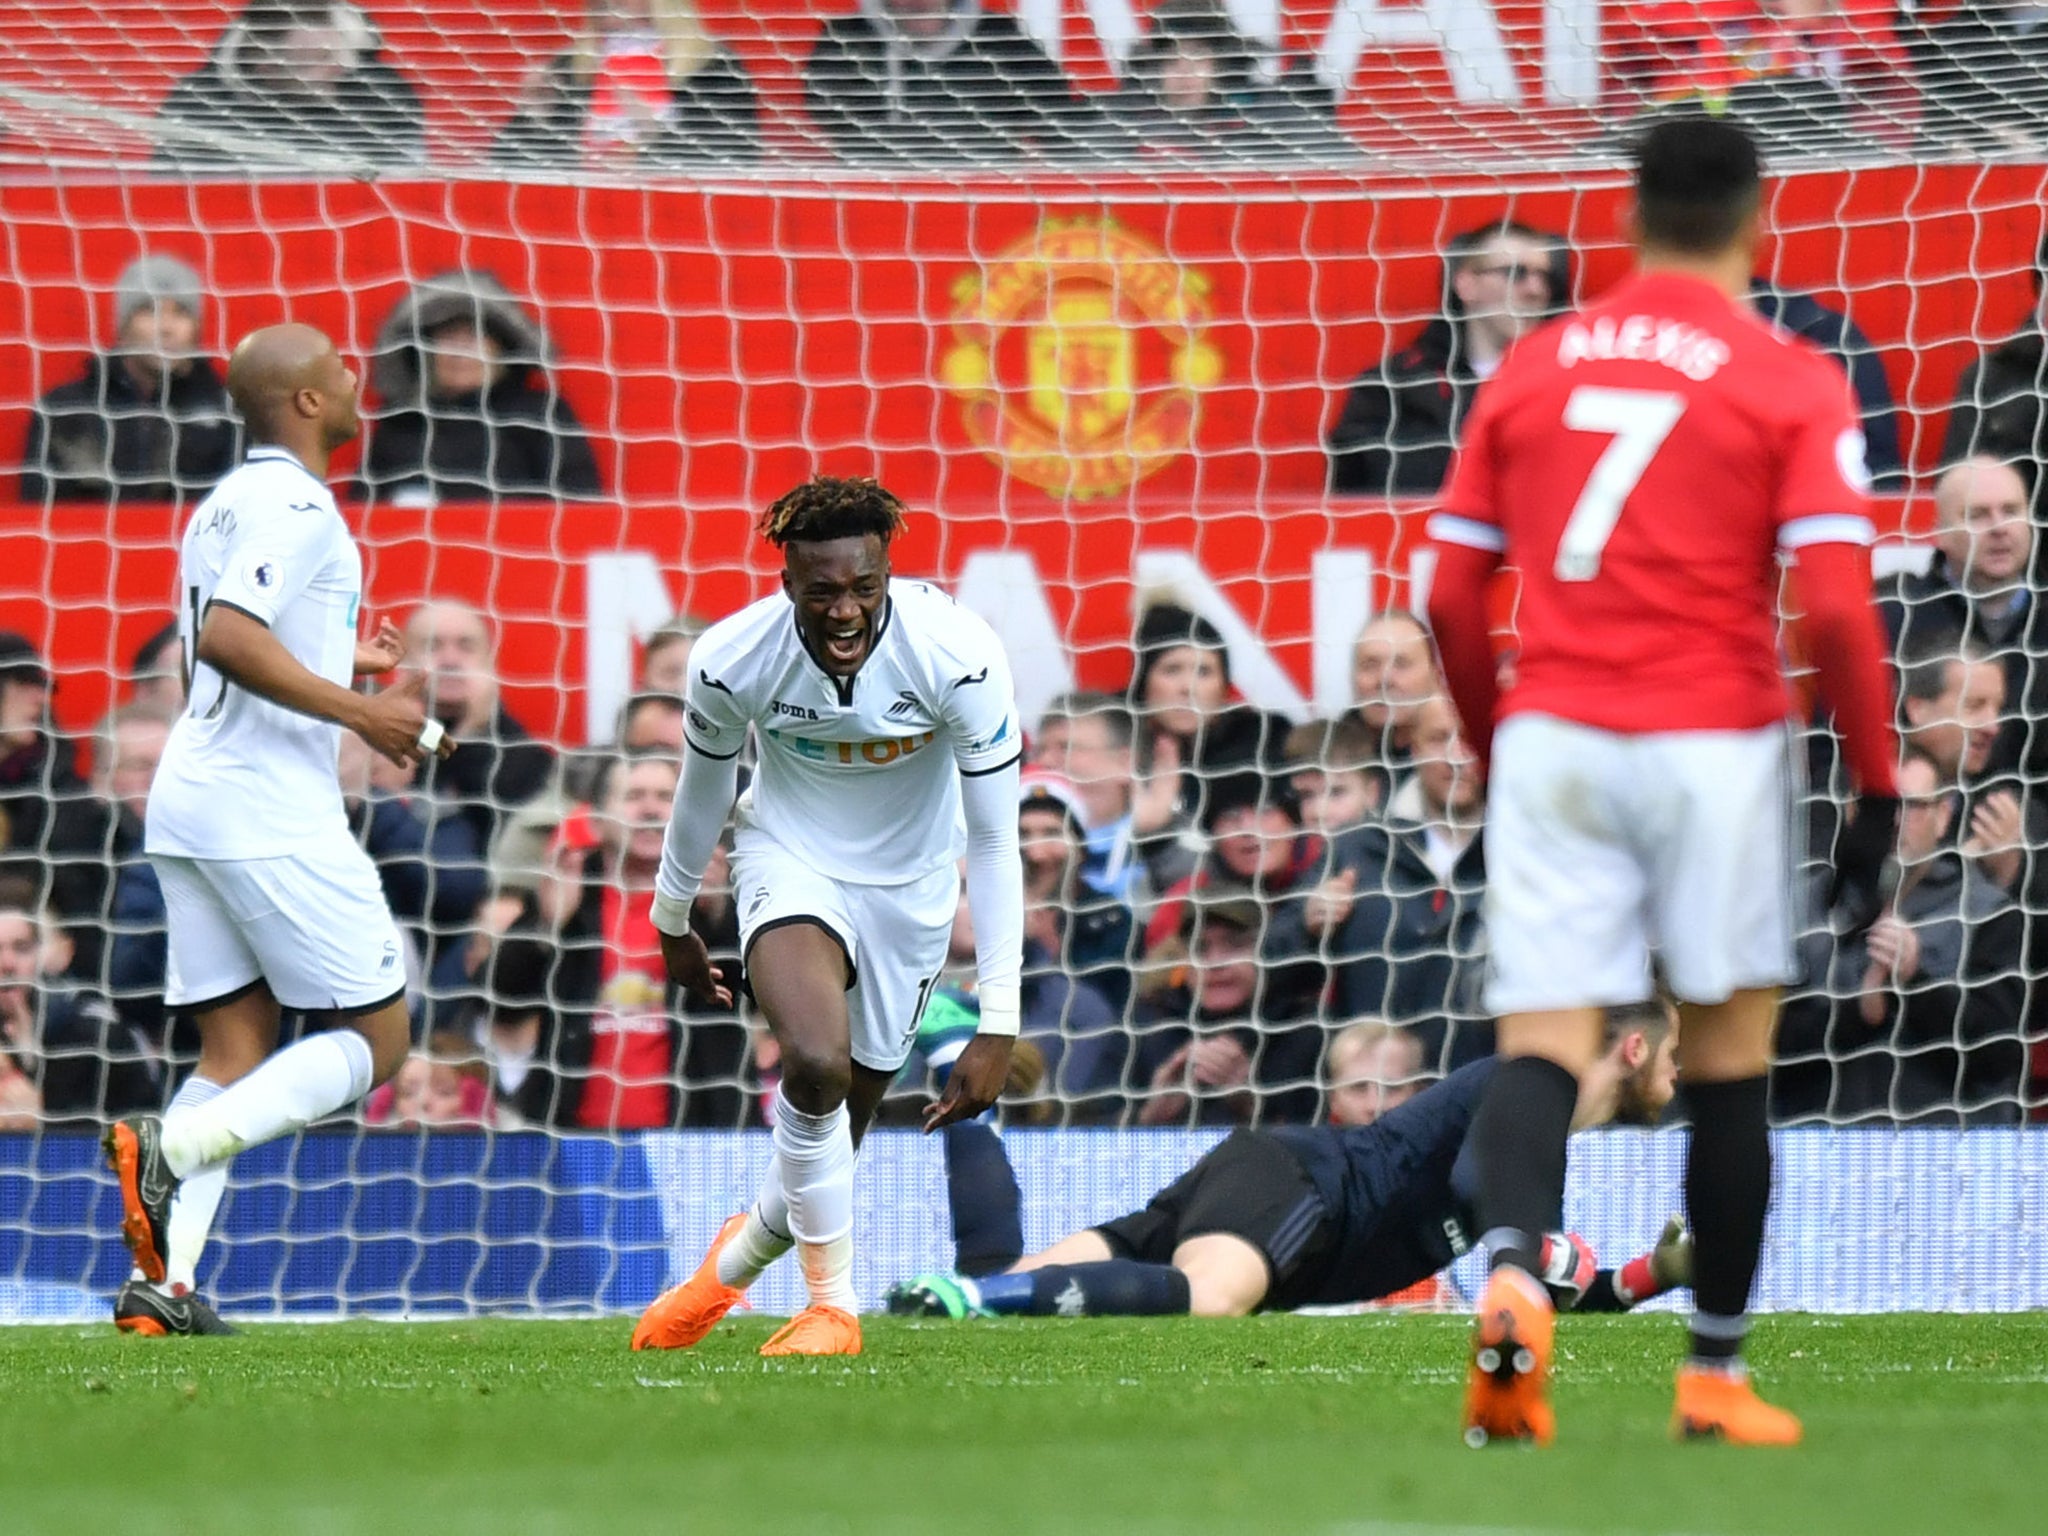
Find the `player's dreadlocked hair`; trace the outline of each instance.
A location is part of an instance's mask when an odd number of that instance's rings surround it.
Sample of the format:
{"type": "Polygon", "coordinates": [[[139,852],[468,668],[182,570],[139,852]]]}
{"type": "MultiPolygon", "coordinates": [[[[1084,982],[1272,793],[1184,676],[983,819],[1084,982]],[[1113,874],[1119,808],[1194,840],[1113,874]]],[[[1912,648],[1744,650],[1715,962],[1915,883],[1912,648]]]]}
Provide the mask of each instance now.
{"type": "Polygon", "coordinates": [[[906,509],[902,501],[872,478],[844,478],[817,476],[782,495],[761,518],[758,529],[762,536],[778,547],[801,542],[819,542],[874,534],[886,544],[905,527],[906,509]]]}

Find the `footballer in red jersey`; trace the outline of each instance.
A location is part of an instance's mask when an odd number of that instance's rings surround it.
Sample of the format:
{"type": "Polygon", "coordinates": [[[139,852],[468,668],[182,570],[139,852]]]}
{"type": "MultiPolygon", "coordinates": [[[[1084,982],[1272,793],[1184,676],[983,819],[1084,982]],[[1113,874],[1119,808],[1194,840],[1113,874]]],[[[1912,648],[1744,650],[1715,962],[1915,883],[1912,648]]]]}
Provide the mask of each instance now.
{"type": "Polygon", "coordinates": [[[1751,1391],[1739,1356],[1771,1189],[1765,1091],[1780,987],[1793,978],[1791,703],[1777,647],[1781,560],[1791,560],[1806,639],[1860,799],[1836,860],[1839,878],[1872,892],[1897,819],[1889,679],[1871,589],[1863,442],[1844,375],[1816,350],[1760,320],[1746,299],[1761,229],[1761,172],[1753,141],[1730,121],[1684,116],[1655,125],[1642,137],[1628,225],[1638,269],[1599,301],[1522,339],[1480,396],[1432,534],[1439,554],[1430,607],[1449,685],[1475,749],[1489,759],[1487,925],[1502,1064],[1481,1101],[1470,1144],[1492,1274],[1479,1314],[1466,1402],[1467,1439],[1550,1439],[1550,1303],[1535,1278],[1542,1232],[1561,1225],[1565,1143],[1579,1077],[1599,1054],[1601,1009],[1649,997],[1653,959],[1681,1006],[1680,1069],[1694,1130],[1685,1183],[1698,1252],[1691,1355],[1679,1374],[1673,1432],[1761,1443],[1795,1443],[1801,1426],[1751,1391]],[[1514,680],[1500,695],[1488,621],[1488,582],[1503,564],[1519,573],[1514,680]]]}

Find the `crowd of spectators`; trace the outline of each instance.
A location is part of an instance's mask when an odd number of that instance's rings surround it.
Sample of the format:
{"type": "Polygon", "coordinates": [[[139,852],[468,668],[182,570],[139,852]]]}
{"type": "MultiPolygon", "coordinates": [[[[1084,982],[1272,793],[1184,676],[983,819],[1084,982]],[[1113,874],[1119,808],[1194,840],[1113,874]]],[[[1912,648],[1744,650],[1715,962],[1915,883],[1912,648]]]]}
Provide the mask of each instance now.
{"type": "MultiPolygon", "coordinates": [[[[1494,1049],[1485,1008],[1485,783],[1437,677],[1430,634],[1411,613],[1374,614],[1355,640],[1352,707],[1330,718],[1293,724],[1237,698],[1222,636],[1196,609],[1159,600],[1136,619],[1128,689],[1057,697],[1033,726],[1018,813],[1027,892],[1024,1042],[1012,1114],[1066,1124],[1366,1123],[1422,1084],[1494,1049]]],[[[346,737],[340,769],[348,821],[374,859],[404,933],[419,1054],[365,1113],[370,1123],[608,1130],[758,1125],[773,1100],[777,1057],[748,1012],[688,1004],[666,980],[648,910],[681,750],[679,686],[699,623],[684,616],[651,636],[612,741],[559,752],[526,729],[502,699],[488,617],[448,600],[411,613],[403,632],[458,751],[424,770],[396,768],[346,737]]],[[[1899,654],[1902,813],[1896,889],[1875,920],[1825,910],[1828,837],[1815,833],[1801,877],[1810,895],[1772,1099],[1784,1122],[2015,1123],[2041,1100],[2031,1053],[2048,1034],[2036,979],[2048,970],[2048,804],[2040,780],[2048,656],[2039,640],[2027,478],[2002,458],[1978,452],[1949,467],[1935,487],[1940,529],[1924,568],[1887,577],[1875,595],[1899,654]]],[[[162,897],[140,848],[150,779],[179,700],[160,634],[133,659],[134,688],[90,737],[88,778],[49,719],[51,677],[29,641],[0,634],[0,1124],[76,1124],[163,1099],[192,1048],[163,1005],[162,897]]],[[[727,852],[719,850],[694,922],[743,998],[727,852]]],[[[963,897],[942,982],[950,1018],[972,1018],[975,934],[963,897]]],[[[1813,728],[1816,771],[1833,772],[1824,730],[1813,728]]]]}
{"type": "MultiPolygon", "coordinates": [[[[1009,9],[990,0],[869,0],[822,19],[808,39],[791,34],[783,67],[800,73],[802,112],[766,131],[762,79],[708,27],[694,0],[589,0],[566,20],[570,46],[531,66],[504,117],[481,114],[494,130],[490,158],[505,169],[618,171],[744,167],[773,152],[832,157],[858,164],[1161,159],[1245,163],[1346,163],[1360,152],[1339,126],[1337,107],[1354,83],[1328,74],[1341,51],[1291,52],[1249,35],[1223,0],[1164,0],[1132,17],[1130,30],[1058,63],[1009,9]]],[[[1627,0],[1602,15],[1605,95],[1597,115],[1619,133],[1645,114],[1704,105],[1744,115],[1774,152],[2038,153],[2048,142],[2048,73],[2043,70],[2038,7],[2015,0],[1967,0],[1916,9],[1878,0],[1627,0]]],[[[159,110],[158,159],[173,167],[417,164],[429,155],[426,105],[363,9],[345,0],[253,0],[228,25],[205,61],[176,84],[159,110]]]]}

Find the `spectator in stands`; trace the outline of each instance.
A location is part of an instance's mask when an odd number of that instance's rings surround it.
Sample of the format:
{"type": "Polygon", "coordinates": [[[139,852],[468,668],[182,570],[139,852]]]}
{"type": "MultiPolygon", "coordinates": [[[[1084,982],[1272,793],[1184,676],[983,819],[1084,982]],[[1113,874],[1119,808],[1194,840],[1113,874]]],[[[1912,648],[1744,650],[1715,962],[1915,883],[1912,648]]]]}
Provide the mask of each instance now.
{"type": "Polygon", "coordinates": [[[1887,490],[1903,489],[1906,481],[1894,405],[1889,382],[1878,350],[1846,314],[1828,307],[1810,295],[1776,287],[1760,277],[1752,280],[1751,295],[1758,312],[1773,324],[1805,338],[1834,358],[1844,368],[1856,396],[1866,443],[1865,461],[1875,487],[1887,490]]]}
{"type": "Polygon", "coordinates": [[[2043,433],[2043,401],[2048,389],[2048,374],[2044,374],[2044,319],[2048,317],[2048,289],[2044,289],[2044,275],[2048,275],[2048,236],[2043,237],[2031,276],[2035,307],[2019,330],[1966,367],[1959,378],[1943,444],[1943,462],[1955,462],[1977,453],[2021,465],[2030,478],[2030,487],[2038,496],[2041,466],[2048,461],[2048,436],[2043,433]]]}
{"type": "Polygon", "coordinates": [[[474,823],[459,810],[415,789],[416,765],[396,765],[372,750],[352,732],[341,733],[339,773],[350,831],[372,857],[392,913],[414,942],[422,968],[431,969],[446,944],[465,937],[488,888],[484,854],[474,823]]]}
{"type": "Polygon", "coordinates": [[[1979,158],[1995,155],[2041,156],[2048,147],[2048,15],[2030,0],[1962,0],[1955,5],[1901,7],[1900,25],[1914,58],[1925,108],[1921,124],[1924,148],[1933,155],[1979,158]]]}
{"type": "MultiPolygon", "coordinates": [[[[1781,1064],[1773,1074],[1773,1110],[1779,1118],[1961,1119],[1966,1123],[2016,1123],[2024,1049],[2019,1032],[2025,985],[2021,973],[2022,916],[2009,897],[1955,850],[1950,824],[1956,803],[1940,765],[1924,751],[1908,747],[1900,767],[1899,887],[1896,896],[1874,925],[1836,937],[1850,922],[1839,916],[1801,939],[1802,989],[1785,1008],[1778,1033],[1781,1064]]],[[[1825,896],[1825,870],[1814,889],[1825,896]]]]}
{"type": "Polygon", "coordinates": [[[1387,496],[1434,494],[1440,488],[1474,398],[1514,340],[1569,301],[1569,255],[1561,239],[1511,219],[1499,219],[1454,237],[1444,253],[1442,316],[1430,322],[1412,344],[1388,355],[1353,382],[1328,442],[1332,491],[1387,496]]]}
{"type": "Polygon", "coordinates": [[[1286,781],[1247,768],[1219,775],[1209,783],[1200,828],[1208,844],[1192,874],[1168,890],[1145,928],[1147,964],[1176,936],[1186,904],[1234,892],[1257,898],[1262,908],[1261,942],[1262,986],[1267,1005],[1286,1013],[1312,1008],[1326,981],[1314,938],[1308,933],[1305,902],[1326,868],[1323,839],[1302,830],[1299,808],[1286,781]]]}
{"type": "Polygon", "coordinates": [[[425,603],[413,611],[405,627],[409,660],[429,670],[432,714],[457,743],[451,756],[422,765],[421,787],[455,806],[475,827],[479,846],[490,849],[502,815],[543,791],[553,771],[553,754],[500,703],[494,639],[486,617],[466,603],[444,600],[425,603]]]}
{"type": "Polygon", "coordinates": [[[513,115],[496,140],[494,159],[511,164],[574,165],[606,170],[715,167],[754,160],[760,152],[757,93],[743,64],[707,32],[692,0],[587,0],[583,22],[571,46],[530,76],[513,115]]]}
{"type": "Polygon", "coordinates": [[[291,165],[309,156],[384,164],[424,160],[424,113],[414,88],[383,56],[381,37],[363,10],[345,0],[254,0],[228,28],[204,64],[178,82],[162,105],[159,116],[168,129],[157,148],[162,162],[185,167],[291,165]]]}
{"type": "Polygon", "coordinates": [[[1137,1107],[1136,1121],[1147,1126],[1304,1122],[1313,1118],[1318,1106],[1316,1079],[1323,1048],[1323,1031],[1310,1014],[1279,1005],[1267,995],[1267,974],[1260,961],[1261,904],[1252,896],[1221,894],[1185,904],[1176,936],[1185,960],[1171,968],[1151,967],[1133,1021],[1134,1042],[1124,1079],[1137,1107]]]}
{"type": "Polygon", "coordinates": [[[1960,634],[1979,644],[1999,662],[2004,672],[2005,719],[1980,773],[2003,773],[2018,768],[2032,785],[2048,781],[2048,607],[2037,601],[2029,582],[2034,539],[2025,480],[2015,466],[1978,454],[1947,468],[1935,483],[1936,548],[1926,574],[1901,573],[1881,586],[1882,614],[1897,654],[1917,654],[1960,634]]]}
{"type": "Polygon", "coordinates": [[[681,698],[673,693],[640,693],[631,697],[621,708],[616,738],[618,750],[630,755],[664,752],[680,761],[684,744],[684,713],[681,698]]]}
{"type": "Polygon", "coordinates": [[[1026,968],[1054,969],[1088,983],[1120,1021],[1129,1000],[1134,937],[1133,913],[1123,902],[1086,884],[1083,872],[1085,848],[1080,790],[1069,780],[1034,767],[1022,775],[1019,826],[1026,909],[1026,968]]]}
{"type": "Polygon", "coordinates": [[[21,493],[23,501],[178,502],[200,498],[239,461],[239,428],[221,376],[199,349],[205,298],[200,276],[189,265],[166,254],[140,256],[121,271],[114,289],[112,349],[89,360],[82,378],[44,393],[31,416],[23,458],[21,493]]]}
{"type": "Polygon", "coordinates": [[[1353,715],[1334,721],[1313,721],[1294,728],[1285,742],[1290,787],[1300,809],[1303,827],[1327,840],[1368,822],[1378,813],[1386,795],[1386,783],[1380,771],[1380,736],[1353,715]]]}
{"type": "Polygon", "coordinates": [[[173,619],[150,636],[135,652],[130,665],[131,690],[129,703],[160,711],[173,718],[183,710],[186,700],[182,639],[177,621],[173,619]]]}
{"type": "Polygon", "coordinates": [[[1378,1020],[1367,1020],[1348,1026],[1331,1041],[1326,1061],[1328,1088],[1327,1123],[1341,1127],[1361,1127],[1371,1124],[1418,1093],[1425,1079],[1422,1045],[1413,1033],[1378,1020]]]}
{"type": "MultiPolygon", "coordinates": [[[[1957,804],[1946,826],[1962,858],[1996,888],[2012,897],[2025,913],[2023,938],[2029,976],[2041,973],[2048,943],[2048,800],[2017,775],[1996,773],[1991,763],[2002,731],[2006,673],[1977,640],[1935,633],[1920,638],[1902,657],[1900,669],[1901,736],[1906,746],[1928,755],[1957,804]]],[[[2041,1005],[2038,997],[2030,1003],[2030,1013],[2041,1005]]]]}
{"type": "MultiPolygon", "coordinates": [[[[556,948],[546,991],[557,1016],[552,1058],[557,1078],[557,1123],[595,1130],[641,1129],[685,1124],[736,1127],[746,1113],[742,1079],[750,1050],[746,1029],[734,1016],[687,1009],[668,980],[651,914],[654,884],[680,768],[665,755],[618,759],[598,784],[598,809],[566,819],[555,843],[551,868],[536,890],[537,911],[556,948]]],[[[720,962],[727,984],[737,988],[738,928],[727,878],[721,869],[693,908],[693,931],[701,932],[720,962]]]]}
{"type": "Polygon", "coordinates": [[[1406,773],[1412,759],[1412,736],[1422,704],[1445,693],[1436,666],[1433,640],[1424,621],[1404,609],[1390,609],[1368,620],[1354,645],[1352,667],[1354,702],[1351,714],[1376,742],[1374,770],[1381,782],[1383,800],[1406,773]]]}
{"type": "Polygon", "coordinates": [[[380,328],[370,368],[381,406],[372,424],[362,473],[366,494],[400,500],[593,498],[602,494],[597,465],[584,428],[548,373],[550,348],[544,331],[495,276],[485,272],[449,271],[420,282],[394,309],[380,328]]]}
{"type": "MultiPolygon", "coordinates": [[[[73,744],[54,730],[48,714],[54,680],[38,649],[19,633],[0,632],[0,868],[27,877],[39,893],[46,890],[60,918],[68,924],[96,924],[102,917],[107,886],[106,814],[93,800],[77,769],[73,744]]],[[[82,930],[73,936],[92,947],[92,935],[82,930]]]]}
{"type": "MultiPolygon", "coordinates": [[[[1885,146],[1900,150],[1911,143],[1920,106],[1890,5],[1873,0],[1639,0],[1618,10],[1611,27],[1615,74],[1627,100],[1657,111],[1715,111],[1740,116],[1767,151],[1848,153],[1885,146]]],[[[1628,124],[1629,133],[1640,131],[1641,120],[1628,124]]]]}
{"type": "Polygon", "coordinates": [[[139,699],[112,712],[103,724],[95,749],[93,792],[116,809],[116,823],[109,841],[112,864],[112,890],[108,905],[105,974],[107,991],[127,1022],[160,1047],[168,1039],[168,1024],[162,1000],[166,974],[166,912],[156,870],[142,852],[148,792],[174,720],[156,702],[139,699]]]}
{"type": "Polygon", "coordinates": [[[1202,819],[1206,782],[1231,769],[1281,765],[1289,725],[1283,717],[1232,700],[1228,649],[1219,630],[1208,619],[1175,604],[1159,603],[1144,609],[1136,635],[1136,667],[1127,697],[1139,724],[1137,764],[1142,773],[1133,802],[1133,834],[1156,888],[1168,887],[1187,875],[1193,859],[1180,835],[1202,819]]]}
{"type": "MultiPolygon", "coordinates": [[[[1058,923],[1057,901],[1046,898],[1046,879],[1052,862],[1045,845],[1066,840],[1059,831],[1046,836],[1045,797],[1025,796],[1020,807],[1020,833],[1037,843],[1035,864],[1026,862],[1026,920],[1020,999],[1022,1037],[1038,1052],[1041,1077],[1051,1077],[1056,1096],[1080,1106],[1084,1115],[1114,1101],[1119,1085],[1114,1076],[1103,1077],[1101,1062],[1118,1059],[1118,1049],[1129,1042],[1124,1026],[1124,1001],[1113,1001],[1098,988],[1104,980],[1128,993],[1130,976],[1123,952],[1114,952],[1107,963],[1061,964],[1061,952],[1070,937],[1089,938],[1058,923]],[[1072,1067],[1061,1071],[1070,1043],[1076,1047],[1072,1067]]],[[[964,886],[958,900],[943,975],[949,995],[976,1009],[975,932],[964,886]]],[[[1122,936],[1129,943],[1128,912],[1123,914],[1122,936]]]]}
{"type": "Polygon", "coordinates": [[[106,997],[80,984],[59,980],[70,964],[69,941],[17,885],[0,895],[0,1050],[12,1070],[0,1069],[0,1113],[39,1110],[45,1123],[96,1122],[140,1110],[154,1110],[162,1101],[161,1063],[148,1042],[126,1023],[106,997]],[[34,1104],[30,1106],[18,1078],[34,1088],[34,1104]]]}
{"type": "Polygon", "coordinates": [[[1163,0],[1147,15],[1148,29],[1130,53],[1114,113],[1146,152],[1175,158],[1218,159],[1235,162],[1283,159],[1343,160],[1357,157],[1357,146],[1336,129],[1327,92],[1308,84],[1312,72],[1299,60],[1284,68],[1261,56],[1261,48],[1237,29],[1223,0],[1163,0]]]}
{"type": "Polygon", "coordinates": [[[636,690],[642,693],[662,693],[680,697],[686,692],[689,659],[695,643],[709,625],[690,614],[681,614],[656,630],[645,640],[636,690]]]}
{"type": "Polygon", "coordinates": [[[1134,857],[1134,720],[1124,702],[1106,693],[1075,692],[1056,697],[1047,708],[1032,741],[1032,764],[1073,784],[1079,803],[1078,819],[1084,831],[1084,853],[1079,874],[1088,888],[1131,904],[1138,894],[1144,865],[1134,857]]]}
{"type": "Polygon", "coordinates": [[[1345,834],[1332,850],[1330,874],[1306,904],[1305,922],[1333,965],[1336,1007],[1341,1015],[1374,1017],[1416,1031],[1430,1072],[1446,1072],[1492,1052],[1492,1030],[1478,1006],[1485,944],[1481,907],[1486,872],[1479,832],[1485,814],[1482,771],[1465,746],[1449,701],[1436,698],[1424,706],[1415,731],[1415,772],[1390,801],[1384,823],[1345,834]]]}
{"type": "Polygon", "coordinates": [[[862,0],[854,13],[828,17],[805,67],[805,98],[810,119],[833,150],[846,159],[943,162],[1004,160],[1026,153],[1071,154],[1111,140],[1110,122],[1094,104],[1077,97],[1059,68],[1007,13],[974,0],[862,0]]]}
{"type": "Polygon", "coordinates": [[[399,1129],[474,1128],[490,1124],[495,1117],[487,1061],[478,1055],[474,1044],[457,1035],[439,1034],[429,1037],[424,1049],[411,1053],[390,1081],[373,1091],[364,1102],[364,1121],[399,1129]]]}

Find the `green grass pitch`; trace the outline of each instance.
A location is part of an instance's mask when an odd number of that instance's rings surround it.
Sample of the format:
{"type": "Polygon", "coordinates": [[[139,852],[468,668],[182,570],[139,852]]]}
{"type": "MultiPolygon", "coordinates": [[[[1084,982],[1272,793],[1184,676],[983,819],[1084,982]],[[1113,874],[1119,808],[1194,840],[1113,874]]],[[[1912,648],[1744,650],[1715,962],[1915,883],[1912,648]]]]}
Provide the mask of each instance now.
{"type": "Polygon", "coordinates": [[[754,1352],[772,1324],[740,1317],[690,1353],[629,1354],[629,1322],[469,1322],[256,1327],[231,1340],[146,1341],[80,1328],[0,1328],[0,1528],[17,1533],[352,1533],[507,1536],[625,1532],[1320,1532],[1335,1536],[1675,1533],[1691,1536],[2040,1531],[2048,1448],[2048,1315],[1992,1318],[1767,1318],[1751,1352],[1770,1393],[1807,1417],[1808,1444],[1794,1453],[1668,1444],[1663,1435],[1679,1326],[1669,1317],[1568,1319],[1560,1329],[1559,1444],[1551,1451],[1464,1449],[1455,1432],[1465,1321],[1450,1317],[1261,1318],[1236,1321],[867,1322],[867,1354],[854,1360],[764,1362],[754,1352]]]}

